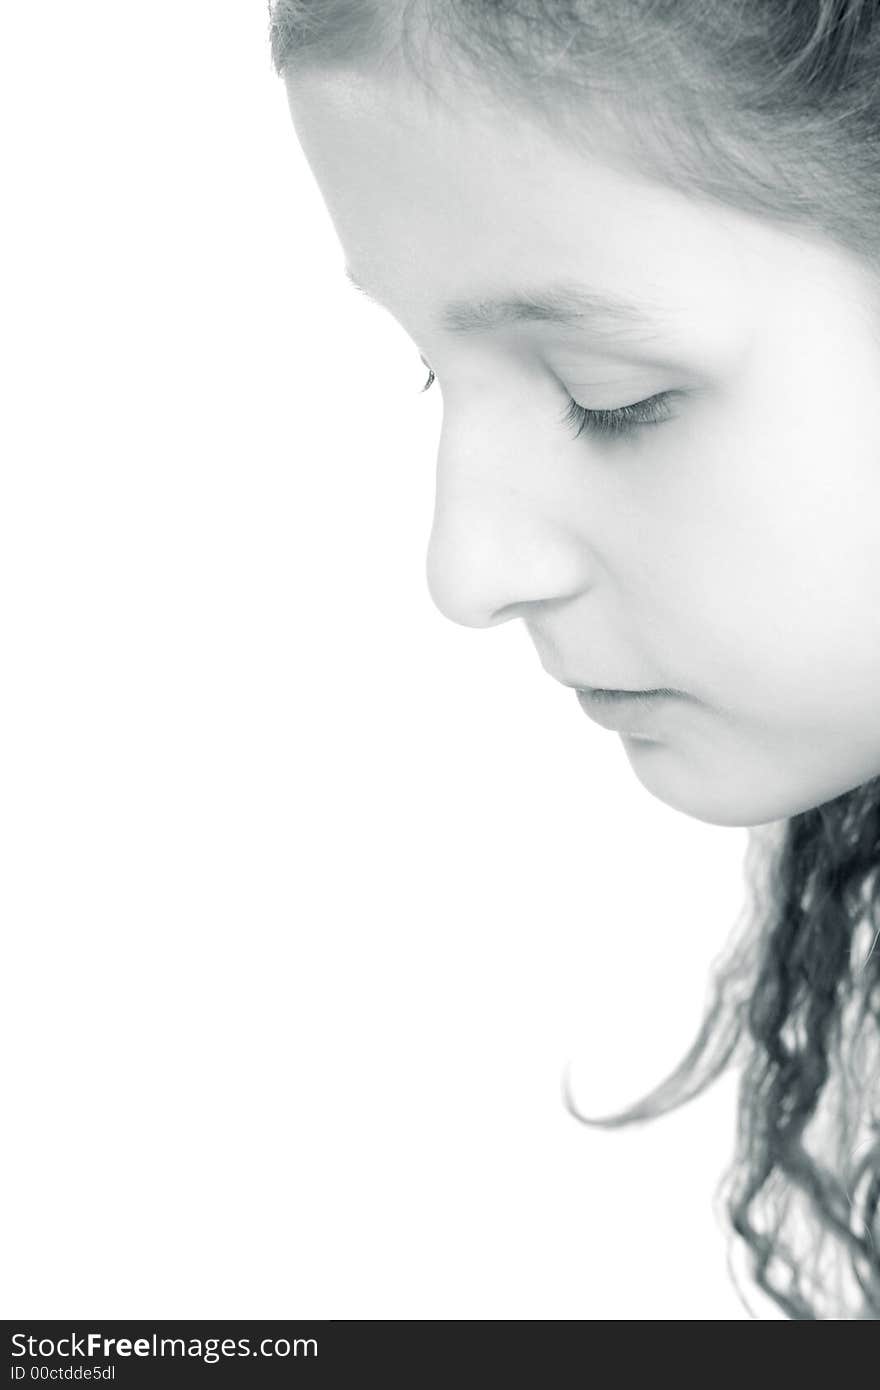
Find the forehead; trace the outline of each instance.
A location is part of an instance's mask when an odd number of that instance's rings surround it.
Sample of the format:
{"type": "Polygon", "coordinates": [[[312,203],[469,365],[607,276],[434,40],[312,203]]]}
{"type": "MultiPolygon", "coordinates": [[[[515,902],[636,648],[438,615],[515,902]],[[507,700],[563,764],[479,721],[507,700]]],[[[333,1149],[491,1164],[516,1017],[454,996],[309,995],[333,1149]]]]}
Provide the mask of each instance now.
{"type": "MultiPolygon", "coordinates": [[[[764,229],[745,214],[684,195],[628,167],[619,150],[606,151],[598,134],[590,153],[573,147],[540,124],[463,91],[437,103],[404,77],[383,82],[362,75],[321,73],[289,80],[288,93],[296,131],[324,197],[356,279],[394,310],[398,305],[427,323],[441,305],[508,291],[511,286],[577,281],[686,325],[692,316],[738,322],[748,315],[756,246],[764,229]]],[[[766,248],[758,246],[757,264],[767,266],[766,248]]]]}

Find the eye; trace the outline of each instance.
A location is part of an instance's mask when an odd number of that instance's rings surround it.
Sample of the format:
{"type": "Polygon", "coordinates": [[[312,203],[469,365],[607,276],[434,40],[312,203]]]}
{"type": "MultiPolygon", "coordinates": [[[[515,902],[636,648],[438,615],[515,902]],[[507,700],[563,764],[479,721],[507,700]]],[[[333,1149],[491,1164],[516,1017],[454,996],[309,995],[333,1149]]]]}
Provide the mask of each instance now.
{"type": "Polygon", "coordinates": [[[561,423],[576,425],[575,439],[585,430],[599,436],[610,437],[633,433],[641,426],[654,425],[673,418],[669,408],[669,403],[676,393],[669,391],[659,393],[643,400],[619,408],[591,410],[581,406],[571,398],[567,409],[561,418],[561,423]]]}
{"type": "MultiPolygon", "coordinates": [[[[659,393],[640,401],[618,408],[592,410],[581,406],[570,397],[568,406],[561,419],[562,423],[576,425],[575,439],[586,430],[596,435],[610,437],[633,433],[642,426],[655,425],[674,418],[668,404],[678,393],[673,390],[659,393]]],[[[436,379],[432,367],[422,355],[420,359],[429,372],[428,380],[421,389],[421,393],[427,391],[436,379]]]]}

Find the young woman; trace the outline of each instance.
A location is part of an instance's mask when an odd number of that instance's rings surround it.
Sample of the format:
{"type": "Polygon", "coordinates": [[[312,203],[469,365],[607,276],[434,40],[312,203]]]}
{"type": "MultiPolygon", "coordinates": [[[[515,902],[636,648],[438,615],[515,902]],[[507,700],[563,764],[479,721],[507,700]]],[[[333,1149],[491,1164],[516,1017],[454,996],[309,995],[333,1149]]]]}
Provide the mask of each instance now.
{"type": "Polygon", "coordinates": [[[523,0],[515,6],[464,0],[277,0],[270,17],[273,62],[286,79],[296,131],[340,235],[352,278],[396,315],[444,391],[444,415],[427,575],[434,602],[454,621],[478,627],[521,618],[549,675],[573,688],[587,715],[620,734],[632,771],[650,793],[690,817],[751,830],[753,902],[717,976],[714,1002],[691,1052],[664,1085],[628,1112],[589,1123],[621,1124],[659,1114],[692,1097],[735,1060],[742,1067],[738,1145],[726,1197],[734,1230],[751,1251],[754,1277],[791,1319],[880,1317],[880,1068],[880,910],[880,5],[870,0],[523,0]]]}

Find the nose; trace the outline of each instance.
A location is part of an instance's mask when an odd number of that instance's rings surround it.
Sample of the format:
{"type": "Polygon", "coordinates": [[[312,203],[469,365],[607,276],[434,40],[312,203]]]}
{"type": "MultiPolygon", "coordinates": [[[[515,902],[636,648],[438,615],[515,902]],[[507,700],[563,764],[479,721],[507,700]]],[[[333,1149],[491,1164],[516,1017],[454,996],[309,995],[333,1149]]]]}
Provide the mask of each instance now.
{"type": "Polygon", "coordinates": [[[565,513],[560,499],[551,500],[498,478],[456,476],[444,478],[440,469],[426,563],[428,590],[435,605],[448,619],[467,627],[488,627],[528,613],[530,605],[573,597],[590,587],[592,566],[588,549],[565,513]]]}

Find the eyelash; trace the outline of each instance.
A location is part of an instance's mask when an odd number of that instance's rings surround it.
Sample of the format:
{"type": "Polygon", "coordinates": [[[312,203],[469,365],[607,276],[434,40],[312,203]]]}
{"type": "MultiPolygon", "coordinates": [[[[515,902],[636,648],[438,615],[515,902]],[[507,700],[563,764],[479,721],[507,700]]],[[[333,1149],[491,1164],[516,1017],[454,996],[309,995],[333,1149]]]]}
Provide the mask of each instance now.
{"type": "MultiPolygon", "coordinates": [[[[634,432],[641,426],[658,424],[671,418],[667,406],[674,392],[661,392],[643,400],[619,408],[591,410],[581,406],[570,397],[568,406],[561,418],[561,423],[576,425],[575,439],[585,430],[599,436],[617,436],[634,432]]],[[[433,370],[422,357],[423,364],[428,367],[429,377],[421,393],[428,390],[436,378],[433,370]]]]}
{"type": "Polygon", "coordinates": [[[562,424],[576,424],[575,439],[585,430],[596,435],[608,437],[634,433],[639,427],[659,424],[671,418],[667,407],[673,392],[661,392],[643,400],[619,408],[592,410],[583,407],[570,398],[568,407],[561,419],[562,424]]]}

